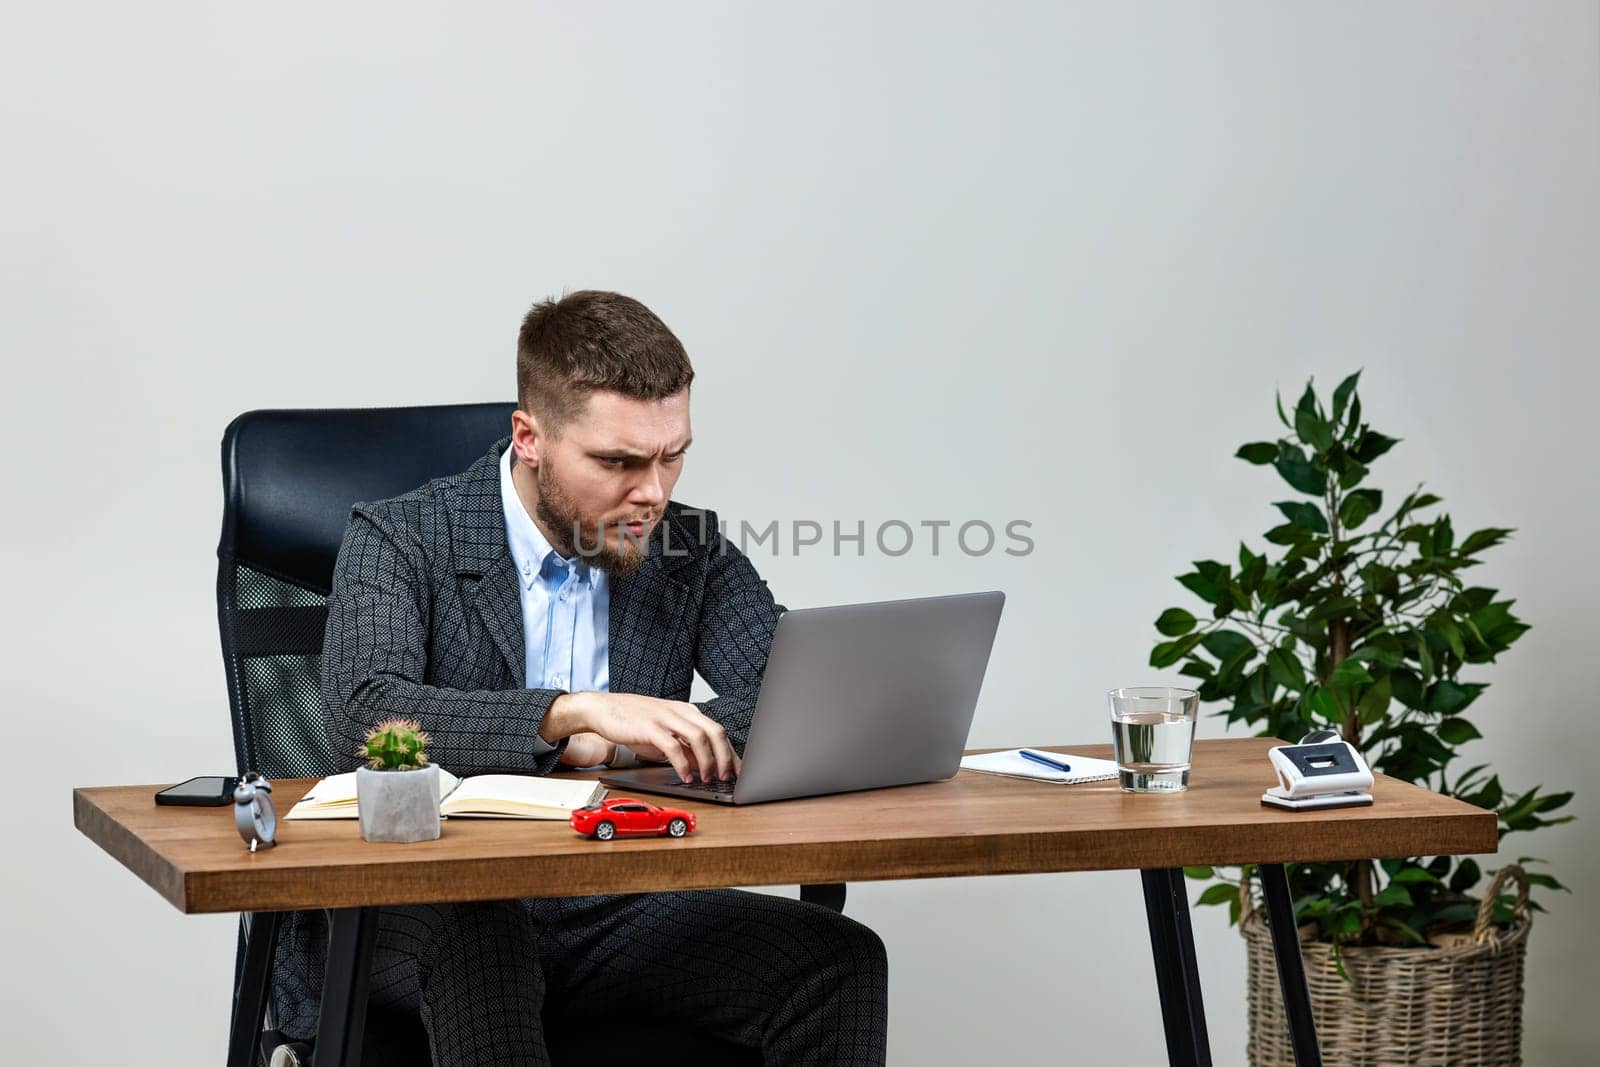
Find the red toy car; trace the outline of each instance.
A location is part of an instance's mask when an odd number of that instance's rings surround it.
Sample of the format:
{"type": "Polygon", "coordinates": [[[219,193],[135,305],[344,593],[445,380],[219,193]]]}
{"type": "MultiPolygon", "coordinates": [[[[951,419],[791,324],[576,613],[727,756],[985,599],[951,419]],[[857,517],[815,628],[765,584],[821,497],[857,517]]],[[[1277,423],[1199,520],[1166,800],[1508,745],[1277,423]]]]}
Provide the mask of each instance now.
{"type": "Polygon", "coordinates": [[[573,810],[569,821],[572,828],[580,834],[606,842],[616,836],[639,835],[664,835],[680,838],[695,830],[696,820],[693,813],[681,809],[663,808],[631,798],[614,798],[573,810]]]}

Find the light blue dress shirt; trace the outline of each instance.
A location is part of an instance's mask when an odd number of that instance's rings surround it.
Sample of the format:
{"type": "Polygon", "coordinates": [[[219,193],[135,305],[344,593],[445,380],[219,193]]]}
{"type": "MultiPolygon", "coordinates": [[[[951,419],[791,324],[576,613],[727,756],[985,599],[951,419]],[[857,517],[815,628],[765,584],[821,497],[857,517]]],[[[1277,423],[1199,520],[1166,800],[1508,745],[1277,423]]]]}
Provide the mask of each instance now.
{"type": "MultiPolygon", "coordinates": [[[[569,560],[556,551],[543,535],[518,496],[511,475],[514,453],[508,446],[500,465],[501,492],[509,549],[518,574],[525,653],[525,686],[569,691],[609,691],[609,583],[606,571],[592,566],[580,555],[569,560]]],[[[538,738],[536,752],[543,753],[555,747],[538,738]]]]}

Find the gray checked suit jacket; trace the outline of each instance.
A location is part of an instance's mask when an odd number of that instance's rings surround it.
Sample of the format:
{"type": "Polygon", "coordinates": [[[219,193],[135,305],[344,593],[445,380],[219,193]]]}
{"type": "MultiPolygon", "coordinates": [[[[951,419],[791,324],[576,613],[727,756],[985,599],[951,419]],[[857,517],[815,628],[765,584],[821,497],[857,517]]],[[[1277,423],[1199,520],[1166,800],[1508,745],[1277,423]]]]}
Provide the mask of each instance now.
{"type": "MultiPolygon", "coordinates": [[[[547,774],[559,760],[556,752],[533,756],[542,717],[562,689],[526,689],[519,579],[508,547],[497,464],[509,437],[460,475],[439,480],[398,498],[355,506],[335,567],[323,656],[326,726],[334,748],[353,768],[366,730],[386,715],[401,713],[420,719],[433,740],[429,751],[436,763],[460,774],[502,769],[547,774]]],[[[715,513],[671,502],[647,543],[647,559],[635,573],[610,582],[609,660],[611,690],[686,701],[697,669],[718,696],[697,706],[724,726],[735,747],[742,751],[781,607],[747,558],[720,534],[715,513]]]]}
{"type": "MultiPolygon", "coordinates": [[[[390,500],[355,505],[336,563],[323,652],[324,721],[334,750],[346,769],[355,768],[366,729],[389,715],[416,717],[431,735],[430,756],[456,774],[505,770],[544,774],[555,768],[564,745],[536,757],[535,742],[543,716],[562,690],[524,688],[524,651],[518,577],[508,547],[499,482],[499,459],[510,442],[506,437],[465,471],[390,500]]],[[[613,576],[610,586],[609,654],[610,690],[687,701],[696,670],[718,695],[697,705],[724,727],[736,750],[743,750],[781,607],[748,559],[721,535],[715,513],[671,502],[647,543],[647,558],[631,576],[613,576]]],[[[292,1033],[314,1029],[327,936],[323,912],[292,915],[280,941],[274,999],[275,1021],[292,1033]]]]}

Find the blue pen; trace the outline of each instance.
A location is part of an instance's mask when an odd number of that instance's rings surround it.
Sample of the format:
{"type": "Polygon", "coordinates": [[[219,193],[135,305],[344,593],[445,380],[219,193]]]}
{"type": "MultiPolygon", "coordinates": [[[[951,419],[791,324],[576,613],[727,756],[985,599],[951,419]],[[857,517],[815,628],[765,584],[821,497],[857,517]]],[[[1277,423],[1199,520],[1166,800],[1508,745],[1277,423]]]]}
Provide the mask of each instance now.
{"type": "Polygon", "coordinates": [[[1027,749],[1019,749],[1019,754],[1026,759],[1061,772],[1070,772],[1071,768],[1069,764],[1057,757],[1027,749]]]}

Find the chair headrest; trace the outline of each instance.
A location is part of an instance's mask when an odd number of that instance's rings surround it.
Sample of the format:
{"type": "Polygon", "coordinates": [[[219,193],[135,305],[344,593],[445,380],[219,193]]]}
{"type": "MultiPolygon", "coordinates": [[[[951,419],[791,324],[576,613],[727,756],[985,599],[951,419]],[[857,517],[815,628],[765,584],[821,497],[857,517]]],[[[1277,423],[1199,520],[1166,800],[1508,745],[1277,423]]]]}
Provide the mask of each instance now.
{"type": "Polygon", "coordinates": [[[497,440],[510,434],[513,403],[492,403],[401,408],[266,410],[243,413],[228,426],[221,445],[225,504],[219,555],[326,595],[352,504],[404,494],[435,478],[458,473],[483,456],[497,440]]]}

